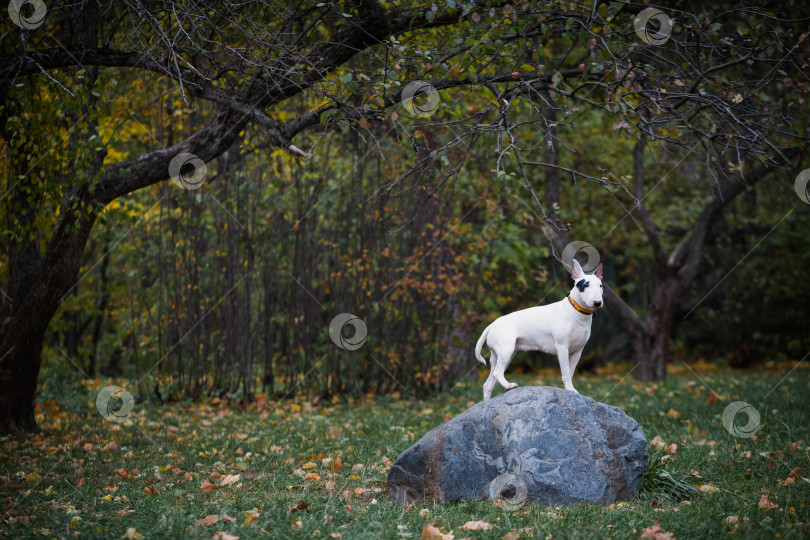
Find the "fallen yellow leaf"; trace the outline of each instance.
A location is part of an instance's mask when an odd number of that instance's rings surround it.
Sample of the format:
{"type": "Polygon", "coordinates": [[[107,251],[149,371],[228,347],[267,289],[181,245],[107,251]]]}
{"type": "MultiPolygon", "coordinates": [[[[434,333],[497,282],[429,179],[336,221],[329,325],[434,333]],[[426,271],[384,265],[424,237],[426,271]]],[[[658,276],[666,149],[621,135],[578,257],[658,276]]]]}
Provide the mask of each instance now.
{"type": "Polygon", "coordinates": [[[481,520],[475,521],[467,521],[461,528],[472,531],[475,530],[488,530],[494,527],[491,524],[485,521],[481,520]]]}
{"type": "Polygon", "coordinates": [[[258,508],[254,508],[247,512],[244,519],[242,526],[254,526],[260,515],[258,508]]]}
{"type": "Polygon", "coordinates": [[[218,522],[220,519],[219,515],[208,515],[203,518],[197,521],[198,526],[199,525],[212,525],[218,522]]]}
{"type": "Polygon", "coordinates": [[[643,540],[645,538],[655,540],[673,540],[676,538],[670,533],[662,530],[658,521],[653,526],[649,527],[643,529],[641,537],[643,540]]]}
{"type": "Polygon", "coordinates": [[[760,508],[766,511],[772,510],[778,508],[778,504],[769,501],[769,494],[765,493],[767,494],[763,494],[758,504],[759,508],[760,508]]]}
{"type": "Polygon", "coordinates": [[[222,478],[221,483],[220,485],[225,486],[239,481],[241,475],[239,474],[235,474],[237,475],[227,475],[222,478]]]}
{"type": "Polygon", "coordinates": [[[422,540],[454,540],[454,536],[452,532],[447,534],[443,533],[442,529],[437,528],[434,524],[429,524],[423,529],[422,534],[422,540]]]}
{"type": "Polygon", "coordinates": [[[143,534],[138,532],[134,527],[131,527],[127,529],[125,535],[121,537],[130,540],[134,540],[139,539],[144,537],[144,535],[143,534]]]}

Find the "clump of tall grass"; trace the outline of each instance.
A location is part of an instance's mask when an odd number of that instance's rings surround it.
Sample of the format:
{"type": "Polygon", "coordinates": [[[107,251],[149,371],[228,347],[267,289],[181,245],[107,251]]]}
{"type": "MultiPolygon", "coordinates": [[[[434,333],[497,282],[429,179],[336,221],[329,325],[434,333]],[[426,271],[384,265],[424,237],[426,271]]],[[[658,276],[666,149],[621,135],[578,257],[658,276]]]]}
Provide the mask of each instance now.
{"type": "Polygon", "coordinates": [[[655,496],[662,495],[675,500],[689,499],[700,491],[690,482],[692,478],[690,474],[684,471],[665,467],[666,462],[663,457],[667,455],[664,448],[654,449],[650,454],[648,473],[645,482],[640,489],[640,493],[655,496]]]}

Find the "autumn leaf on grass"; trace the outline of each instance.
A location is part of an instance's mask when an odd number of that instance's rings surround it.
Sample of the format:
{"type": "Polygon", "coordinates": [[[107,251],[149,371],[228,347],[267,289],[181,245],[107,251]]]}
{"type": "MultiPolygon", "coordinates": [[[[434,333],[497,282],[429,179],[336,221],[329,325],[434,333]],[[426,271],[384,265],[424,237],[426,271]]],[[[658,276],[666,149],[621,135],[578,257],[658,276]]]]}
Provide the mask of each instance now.
{"type": "Polygon", "coordinates": [[[124,538],[128,540],[134,540],[144,538],[144,535],[136,530],[133,526],[127,529],[125,534],[120,538],[124,538]]]}
{"type": "Polygon", "coordinates": [[[795,479],[801,474],[801,468],[798,467],[791,470],[787,478],[777,484],[780,486],[786,486],[795,483],[795,479]]]}
{"type": "Polygon", "coordinates": [[[252,510],[248,511],[245,515],[242,527],[255,525],[260,515],[258,508],[253,508],[252,510]]]}
{"type": "Polygon", "coordinates": [[[460,528],[471,531],[476,530],[488,530],[494,527],[488,522],[481,520],[476,521],[468,521],[460,528]]]}
{"type": "Polygon", "coordinates": [[[309,472],[311,473],[306,473],[304,476],[304,480],[320,480],[320,476],[316,473],[315,473],[309,472]]]}
{"type": "Polygon", "coordinates": [[[659,522],[655,522],[653,526],[642,529],[642,533],[641,538],[645,538],[655,540],[673,540],[676,538],[672,533],[664,531],[662,529],[659,522]]]}
{"type": "Polygon", "coordinates": [[[666,415],[675,419],[679,418],[680,417],[680,413],[676,410],[672,408],[671,408],[667,411],[666,415]]]}
{"type": "Polygon", "coordinates": [[[220,484],[221,486],[225,486],[239,481],[241,477],[240,473],[235,475],[225,475],[222,479],[220,484]]]}
{"type": "Polygon", "coordinates": [[[203,492],[211,491],[215,491],[218,487],[216,485],[209,482],[206,478],[201,485],[200,488],[203,492]]]}
{"type": "Polygon", "coordinates": [[[766,511],[772,510],[778,508],[778,504],[773,502],[769,501],[769,494],[765,493],[767,494],[763,494],[758,504],[759,508],[760,508],[766,511]]]}
{"type": "Polygon", "coordinates": [[[128,469],[124,468],[123,468],[116,470],[116,476],[119,478],[125,479],[130,477],[130,473],[128,469]]]}
{"type": "Polygon", "coordinates": [[[212,525],[218,522],[220,519],[219,515],[208,515],[203,518],[197,521],[198,526],[199,525],[212,525]]]}
{"type": "Polygon", "coordinates": [[[228,515],[208,515],[203,518],[197,521],[197,525],[212,525],[222,520],[223,520],[235,523],[236,519],[228,515]]]}
{"type": "Polygon", "coordinates": [[[803,440],[800,440],[794,443],[789,443],[791,451],[791,453],[795,453],[797,449],[799,449],[803,443],[803,440]]]}
{"type": "Polygon", "coordinates": [[[660,436],[656,435],[650,442],[651,445],[656,448],[661,448],[665,446],[666,445],[665,441],[660,438],[660,436]]]}
{"type": "Polygon", "coordinates": [[[715,485],[711,484],[701,484],[698,488],[701,492],[710,493],[714,493],[718,491],[718,489],[715,485]]]}
{"type": "Polygon", "coordinates": [[[239,537],[237,536],[232,535],[224,531],[218,531],[214,533],[213,538],[215,540],[239,540],[239,537]]]}
{"type": "Polygon", "coordinates": [[[437,528],[434,524],[429,524],[423,529],[422,534],[422,540],[454,540],[454,536],[452,532],[445,534],[443,532],[443,528],[441,529],[437,528]]]}
{"type": "Polygon", "coordinates": [[[297,505],[293,506],[290,510],[293,514],[297,512],[303,511],[307,511],[309,513],[308,507],[310,506],[310,503],[304,502],[306,501],[301,500],[297,505]]]}

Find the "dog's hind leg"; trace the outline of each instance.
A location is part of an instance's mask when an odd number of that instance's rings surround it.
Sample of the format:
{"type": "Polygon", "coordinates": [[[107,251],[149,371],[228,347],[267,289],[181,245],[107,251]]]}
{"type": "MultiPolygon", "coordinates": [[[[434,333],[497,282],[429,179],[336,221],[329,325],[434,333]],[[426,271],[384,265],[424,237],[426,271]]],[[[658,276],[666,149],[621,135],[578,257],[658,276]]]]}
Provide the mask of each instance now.
{"type": "Polygon", "coordinates": [[[498,355],[494,349],[490,349],[490,373],[484,385],[483,397],[485,401],[486,400],[490,399],[491,395],[496,383],[496,379],[494,375],[496,368],[498,355]]]}
{"type": "Polygon", "coordinates": [[[493,363],[493,371],[491,376],[494,375],[496,379],[507,391],[517,387],[517,384],[508,382],[505,378],[505,372],[515,352],[514,346],[508,350],[499,351],[497,363],[493,363]]]}

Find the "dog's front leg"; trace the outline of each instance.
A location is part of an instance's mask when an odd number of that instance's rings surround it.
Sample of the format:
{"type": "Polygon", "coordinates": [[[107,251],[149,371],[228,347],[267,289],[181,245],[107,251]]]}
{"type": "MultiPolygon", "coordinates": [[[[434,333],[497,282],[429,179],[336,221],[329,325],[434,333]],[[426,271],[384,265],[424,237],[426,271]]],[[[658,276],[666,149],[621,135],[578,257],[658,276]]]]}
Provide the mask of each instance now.
{"type": "Polygon", "coordinates": [[[582,354],[584,348],[582,348],[570,354],[569,359],[570,372],[571,382],[573,381],[573,376],[575,372],[575,369],[579,361],[582,354]]]}
{"type": "Polygon", "coordinates": [[[565,389],[576,392],[578,393],[572,384],[572,374],[569,359],[569,353],[567,345],[556,344],[556,349],[560,366],[562,381],[565,389]]]}

